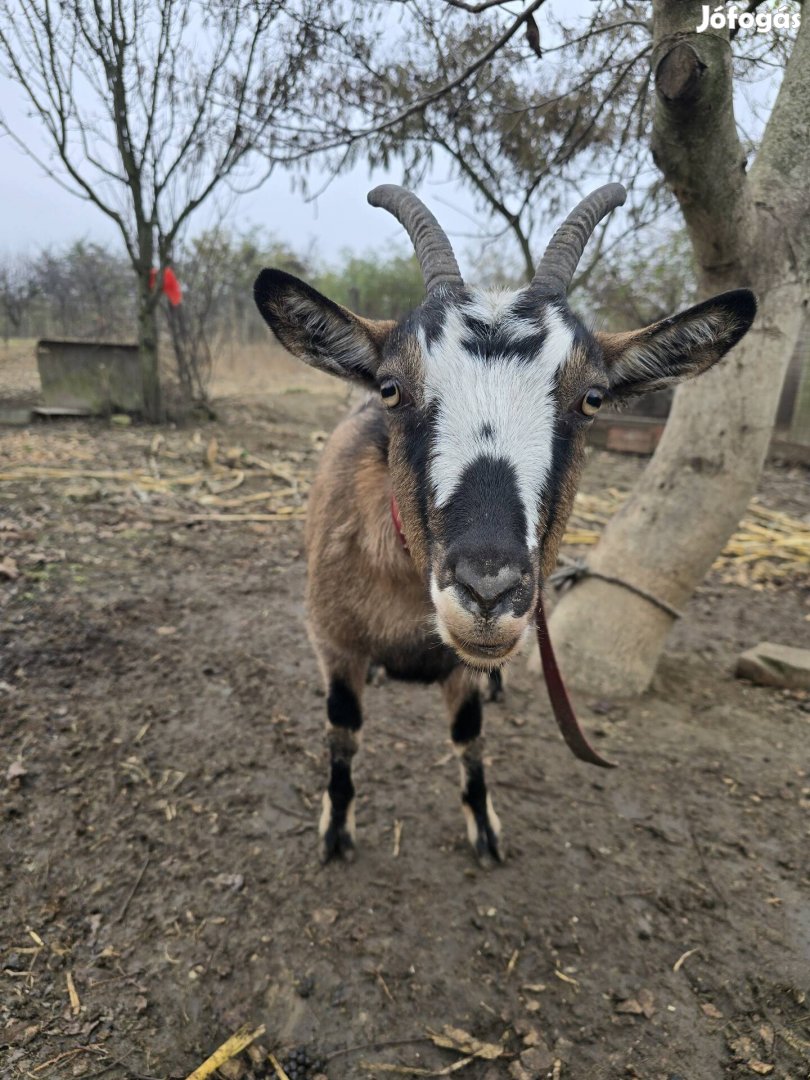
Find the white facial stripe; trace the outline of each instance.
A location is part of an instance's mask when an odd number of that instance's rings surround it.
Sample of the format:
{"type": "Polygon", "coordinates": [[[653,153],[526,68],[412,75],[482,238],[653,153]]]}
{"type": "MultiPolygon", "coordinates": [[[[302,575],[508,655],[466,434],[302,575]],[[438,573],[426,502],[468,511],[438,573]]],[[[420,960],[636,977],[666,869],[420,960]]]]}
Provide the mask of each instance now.
{"type": "MultiPolygon", "coordinates": [[[[425,359],[425,399],[437,407],[437,423],[430,472],[438,506],[448,503],[465,468],[482,455],[502,457],[512,463],[527,520],[529,549],[534,547],[536,508],[551,466],[554,417],[553,388],[556,375],[573,345],[573,333],[559,312],[550,306],[544,314],[546,336],[539,354],[527,361],[508,356],[477,356],[464,349],[461,342],[471,335],[458,308],[447,311],[441,337],[428,348],[423,337],[422,346],[425,359]]],[[[511,306],[517,294],[512,293],[508,304],[501,293],[494,295],[481,292],[462,311],[498,325],[510,342],[538,334],[537,326],[512,314],[511,306]]]]}

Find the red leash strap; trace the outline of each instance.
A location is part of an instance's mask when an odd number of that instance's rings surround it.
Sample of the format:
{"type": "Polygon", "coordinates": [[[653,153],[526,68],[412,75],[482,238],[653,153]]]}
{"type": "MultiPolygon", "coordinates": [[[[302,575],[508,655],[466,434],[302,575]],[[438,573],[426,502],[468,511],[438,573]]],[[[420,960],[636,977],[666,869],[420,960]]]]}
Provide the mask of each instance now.
{"type": "Polygon", "coordinates": [[[593,749],[581,729],[559,670],[549,634],[543,606],[541,591],[538,595],[536,611],[536,626],[541,659],[547,690],[554,715],[566,744],[575,756],[584,762],[606,768],[615,768],[616,764],[604,758],[593,749]]]}

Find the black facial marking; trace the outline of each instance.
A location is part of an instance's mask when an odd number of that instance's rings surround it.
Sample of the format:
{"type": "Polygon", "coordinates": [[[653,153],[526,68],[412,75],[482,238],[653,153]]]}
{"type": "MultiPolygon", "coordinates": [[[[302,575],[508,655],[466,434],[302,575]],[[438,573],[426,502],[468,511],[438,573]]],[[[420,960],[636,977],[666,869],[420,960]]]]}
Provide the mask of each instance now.
{"type": "Polygon", "coordinates": [[[440,338],[444,329],[448,305],[454,302],[446,295],[431,295],[426,298],[418,309],[409,315],[402,325],[403,331],[407,334],[416,334],[420,328],[424,335],[427,347],[431,348],[440,338]]]}
{"type": "Polygon", "coordinates": [[[463,320],[467,331],[460,341],[460,345],[466,352],[479,357],[482,361],[505,358],[530,362],[536,358],[544,343],[547,335],[545,328],[533,320],[523,320],[528,324],[524,328],[527,332],[514,339],[511,332],[512,324],[501,321],[487,322],[473,315],[464,315],[463,320]],[[535,326],[535,332],[529,332],[529,326],[535,326]]]}
{"type": "Polygon", "coordinates": [[[416,491],[421,526],[426,534],[428,526],[428,486],[426,480],[428,472],[428,465],[433,442],[436,418],[436,409],[432,407],[421,413],[410,410],[398,420],[403,432],[403,445],[405,459],[414,476],[420,479],[416,491]]]}
{"type": "Polygon", "coordinates": [[[454,718],[451,729],[451,738],[454,743],[469,743],[480,735],[482,723],[482,712],[480,695],[476,692],[462,703],[454,718]]]}
{"type": "Polygon", "coordinates": [[[488,455],[483,455],[466,467],[459,479],[456,490],[442,511],[445,538],[448,552],[463,544],[464,550],[475,550],[485,556],[489,553],[503,561],[511,545],[517,554],[522,553],[525,546],[527,523],[519,492],[516,473],[513,465],[506,459],[488,455]]]}
{"type": "Polygon", "coordinates": [[[492,439],[494,435],[494,431],[492,425],[486,421],[481,427],[479,433],[482,439],[492,439]]]}
{"type": "Polygon", "coordinates": [[[567,420],[564,416],[558,416],[555,422],[555,427],[552,443],[552,452],[551,465],[545,486],[543,499],[547,508],[544,533],[541,543],[541,561],[547,538],[552,533],[558,512],[564,478],[570,467],[575,453],[575,443],[572,439],[567,420]]]}
{"type": "Polygon", "coordinates": [[[358,731],[362,725],[362,715],[357,697],[341,678],[333,678],[330,684],[327,702],[327,714],[330,723],[336,727],[345,728],[351,731],[358,731]]]}

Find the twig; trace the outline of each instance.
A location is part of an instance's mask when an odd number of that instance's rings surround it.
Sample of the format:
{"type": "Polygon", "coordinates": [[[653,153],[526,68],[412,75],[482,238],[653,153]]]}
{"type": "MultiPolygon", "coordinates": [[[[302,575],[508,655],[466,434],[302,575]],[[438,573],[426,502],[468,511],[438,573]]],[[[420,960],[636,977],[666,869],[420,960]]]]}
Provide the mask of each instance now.
{"type": "Polygon", "coordinates": [[[71,1011],[75,1017],[81,1012],[81,1004],[71,971],[66,971],[66,981],[67,989],[70,1001],[71,1011]]]}
{"type": "Polygon", "coordinates": [[[673,972],[676,972],[680,970],[686,960],[695,953],[699,952],[699,948],[695,947],[683,953],[676,961],[673,966],[673,972]]]}
{"type": "Polygon", "coordinates": [[[120,924],[126,916],[129,907],[140,885],[147,868],[150,862],[150,856],[148,853],[136,879],[118,915],[114,921],[120,924]]]}
{"type": "Polygon", "coordinates": [[[396,1005],[396,1002],[380,970],[377,970],[375,973],[377,980],[386,996],[392,1004],[396,1005]]]}
{"type": "Polygon", "coordinates": [[[57,1063],[67,1058],[82,1053],[95,1053],[106,1057],[106,1051],[100,1048],[93,1046],[81,1046],[61,1053],[55,1057],[36,1066],[31,1070],[31,1074],[35,1074],[40,1072],[44,1069],[57,1063]]]}
{"type": "Polygon", "coordinates": [[[336,1058],[368,1050],[376,1050],[433,1042],[428,1036],[419,1036],[417,1037],[378,1041],[363,1044],[359,1044],[334,1051],[326,1056],[326,1063],[336,1058]]]}
{"type": "Polygon", "coordinates": [[[278,1080],[289,1080],[289,1076],[280,1064],[272,1052],[268,1052],[268,1058],[277,1076],[278,1080]]]}
{"type": "MultiPolygon", "coordinates": [[[[265,1033],[265,1026],[261,1025],[251,1032],[248,1025],[243,1025],[197,1068],[188,1076],[186,1080],[206,1080],[221,1066],[243,1051],[249,1045],[265,1033]]],[[[283,1072],[278,1075],[284,1077],[283,1072]]]]}
{"type": "Polygon", "coordinates": [[[285,814],[310,823],[312,822],[311,816],[295,810],[271,800],[265,800],[267,804],[285,814]]]}

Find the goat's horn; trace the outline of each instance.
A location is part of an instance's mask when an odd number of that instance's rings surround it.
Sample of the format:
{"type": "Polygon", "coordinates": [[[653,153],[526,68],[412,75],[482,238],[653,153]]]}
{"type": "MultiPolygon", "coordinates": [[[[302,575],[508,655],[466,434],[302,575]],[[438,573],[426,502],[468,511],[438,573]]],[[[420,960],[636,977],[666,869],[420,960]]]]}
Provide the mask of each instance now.
{"type": "Polygon", "coordinates": [[[598,188],[580,202],[555,232],[538,266],[531,286],[562,295],[566,295],[585,248],[598,223],[611,211],[625,202],[627,195],[626,189],[620,183],[611,183],[598,188]]]}
{"type": "Polygon", "coordinates": [[[449,239],[436,219],[418,197],[397,185],[386,184],[374,188],[368,195],[368,202],[373,206],[382,208],[393,214],[406,230],[412,242],[423,275],[426,292],[430,293],[440,284],[464,284],[449,239]]]}

